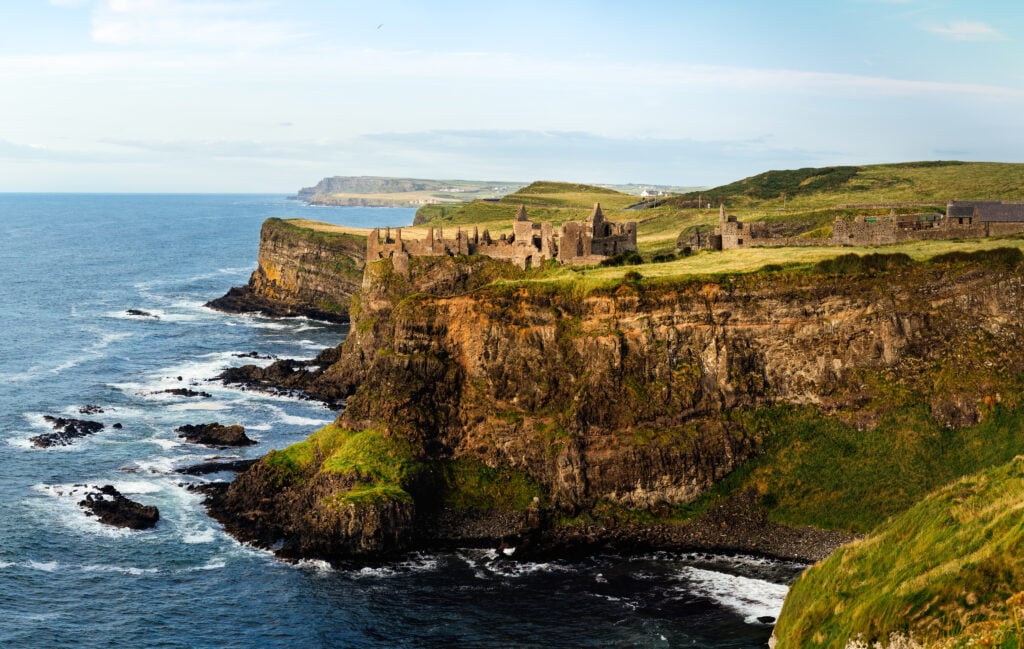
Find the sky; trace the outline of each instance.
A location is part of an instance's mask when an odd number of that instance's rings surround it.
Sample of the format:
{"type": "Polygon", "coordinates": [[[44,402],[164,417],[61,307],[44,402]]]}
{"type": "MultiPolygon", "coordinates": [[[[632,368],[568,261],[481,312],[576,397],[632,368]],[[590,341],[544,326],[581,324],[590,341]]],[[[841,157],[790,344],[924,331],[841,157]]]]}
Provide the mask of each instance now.
{"type": "Polygon", "coordinates": [[[380,175],[446,179],[719,185],[770,169],[942,159],[1024,162],[1024,3],[1019,0],[683,0],[474,2],[441,0],[0,0],[0,191],[133,192],[292,192],[330,175],[380,175]]]}

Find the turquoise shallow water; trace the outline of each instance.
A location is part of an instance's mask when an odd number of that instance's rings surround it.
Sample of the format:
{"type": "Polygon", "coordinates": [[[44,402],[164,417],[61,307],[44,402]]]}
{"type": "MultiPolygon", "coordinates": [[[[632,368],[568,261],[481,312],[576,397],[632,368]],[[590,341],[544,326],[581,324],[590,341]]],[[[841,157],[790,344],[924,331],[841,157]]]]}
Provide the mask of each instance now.
{"type": "Polygon", "coordinates": [[[771,628],[755,618],[776,614],[787,583],[801,566],[744,557],[661,554],[637,557],[602,556],[579,562],[516,563],[481,550],[413,556],[386,565],[332,569],[318,563],[286,564],[226,536],[185,486],[200,480],[175,473],[173,469],[217,456],[255,457],[299,440],[335,415],[318,404],[241,392],[208,381],[226,366],[253,362],[236,354],[253,351],[287,357],[308,357],[343,340],[347,328],[308,320],[226,315],[203,308],[202,303],[246,281],[255,263],[260,223],[269,216],[313,218],[350,225],[406,225],[413,219],[411,209],[312,208],[274,196],[200,195],[0,195],[0,455],[0,647],[764,647],[771,628]],[[107,528],[85,516],[77,506],[82,484],[111,484],[133,499],[160,507],[161,521],[152,531],[130,532],[107,528]],[[185,423],[243,423],[258,446],[223,453],[181,442],[172,429],[185,423]],[[27,439],[47,430],[43,415],[90,418],[106,423],[106,429],[67,448],[33,449],[27,439]],[[182,385],[212,393],[208,400],[152,393],[182,385]],[[86,403],[102,406],[102,415],[77,414],[86,403]],[[127,316],[129,308],[145,310],[160,319],[127,316]]]}

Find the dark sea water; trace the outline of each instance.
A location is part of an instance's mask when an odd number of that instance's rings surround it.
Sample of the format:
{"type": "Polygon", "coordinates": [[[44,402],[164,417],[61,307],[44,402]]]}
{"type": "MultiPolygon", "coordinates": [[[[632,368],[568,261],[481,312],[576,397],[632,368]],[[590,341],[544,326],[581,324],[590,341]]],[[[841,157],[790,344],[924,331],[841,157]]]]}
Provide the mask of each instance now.
{"type": "Polygon", "coordinates": [[[219,456],[253,457],[302,439],[335,415],[316,404],[243,392],[206,382],[226,366],[253,362],[235,355],[251,351],[287,357],[309,357],[344,340],[346,327],[305,320],[226,315],[203,308],[203,303],[246,281],[255,263],[260,223],[269,216],[310,218],[351,225],[404,225],[413,219],[411,209],[311,208],[275,196],[193,195],[0,195],[0,647],[764,647],[771,629],[755,618],[778,613],[788,583],[802,566],[753,558],[698,555],[601,556],[579,562],[516,563],[481,550],[413,556],[382,566],[331,569],[319,563],[287,564],[227,537],[185,485],[204,480],[176,474],[173,469],[219,456]],[[138,532],[111,529],[84,515],[77,505],[83,485],[111,484],[132,499],[159,507],[161,520],[153,530],[138,532]],[[181,442],[173,431],[177,425],[214,422],[243,424],[259,444],[239,451],[217,451],[181,442]],[[46,414],[98,420],[108,425],[102,432],[64,448],[34,449],[27,439],[47,431],[46,414]],[[152,393],[184,385],[213,394],[207,400],[152,393]],[[102,406],[104,413],[90,416],[77,413],[86,403],[102,406]],[[127,316],[129,307],[150,312],[160,319],[127,316]]]}

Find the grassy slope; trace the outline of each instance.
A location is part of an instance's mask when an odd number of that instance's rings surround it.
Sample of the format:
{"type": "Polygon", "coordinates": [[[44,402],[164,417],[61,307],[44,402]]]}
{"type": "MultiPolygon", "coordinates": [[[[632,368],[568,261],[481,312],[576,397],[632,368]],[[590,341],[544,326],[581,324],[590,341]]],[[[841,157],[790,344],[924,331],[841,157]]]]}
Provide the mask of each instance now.
{"type": "Polygon", "coordinates": [[[892,633],[913,637],[926,646],[1024,647],[1021,615],[1024,611],[1024,523],[1020,514],[1024,497],[1024,457],[1018,457],[1007,464],[967,477],[943,488],[885,524],[863,541],[842,548],[824,562],[807,571],[792,587],[775,630],[779,649],[802,647],[845,647],[848,640],[862,633],[864,641],[888,640],[892,633]]]}
{"type": "Polygon", "coordinates": [[[512,220],[519,205],[526,205],[530,219],[536,222],[550,221],[558,225],[565,221],[585,219],[590,213],[595,203],[601,203],[605,215],[614,220],[627,220],[622,210],[641,201],[638,197],[602,187],[558,182],[537,181],[503,198],[498,203],[477,201],[454,206],[425,206],[417,212],[417,224],[426,224],[438,226],[458,225],[469,226],[476,225],[489,227],[494,232],[510,231],[512,220]]]}
{"type": "Polygon", "coordinates": [[[513,511],[526,510],[536,500],[543,502],[546,497],[542,487],[523,473],[507,469],[493,469],[473,460],[464,459],[426,463],[419,459],[412,444],[403,438],[377,429],[356,432],[331,424],[320,429],[305,440],[280,450],[272,450],[265,458],[269,464],[285,469],[292,480],[301,480],[313,473],[321,473],[358,476],[350,491],[333,495],[340,502],[368,503],[384,499],[411,500],[415,482],[424,483],[424,476],[435,476],[428,480],[432,497],[450,508],[513,511]]]}
{"type": "Polygon", "coordinates": [[[815,168],[767,172],[713,189],[683,195],[668,202],[676,204],[701,197],[715,205],[721,202],[738,209],[771,209],[783,207],[783,194],[786,207],[792,209],[832,208],[839,204],[854,204],[892,202],[945,202],[950,199],[1000,198],[1006,200],[1024,200],[1024,164],[997,163],[917,162],[882,165],[815,168]]]}
{"type": "MultiPolygon", "coordinates": [[[[750,221],[784,221],[797,224],[801,231],[820,230],[825,236],[835,218],[867,213],[863,210],[837,210],[836,205],[888,202],[927,202],[944,203],[949,199],[981,199],[1024,200],[1024,164],[992,163],[921,162],[900,164],[818,168],[768,172],[713,189],[682,195],[651,209],[625,211],[639,199],[605,188],[565,183],[536,182],[494,204],[477,201],[456,205],[422,207],[416,216],[419,224],[489,227],[495,233],[510,231],[516,205],[527,204],[532,220],[559,223],[586,218],[594,202],[600,202],[607,216],[613,220],[638,220],[638,243],[642,252],[650,254],[673,250],[680,232],[714,228],[718,218],[717,204],[724,201],[730,213],[750,221]],[[693,208],[692,203],[699,198],[712,204],[712,208],[693,208]]],[[[901,211],[929,211],[927,207],[901,211]]]]}

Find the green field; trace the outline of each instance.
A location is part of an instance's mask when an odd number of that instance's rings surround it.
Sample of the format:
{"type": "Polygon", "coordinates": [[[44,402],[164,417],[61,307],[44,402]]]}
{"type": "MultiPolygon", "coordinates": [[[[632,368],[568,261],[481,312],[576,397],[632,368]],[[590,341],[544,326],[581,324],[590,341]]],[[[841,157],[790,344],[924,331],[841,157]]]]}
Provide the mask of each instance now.
{"type": "Polygon", "coordinates": [[[828,167],[766,172],[716,188],[689,193],[670,199],[667,203],[681,205],[698,198],[716,205],[722,202],[741,212],[757,211],[827,209],[842,204],[888,203],[899,202],[945,202],[951,199],[963,200],[982,199],[1024,200],[1024,164],[935,161],[877,165],[828,167]]]}
{"type": "Polygon", "coordinates": [[[933,203],[933,207],[913,206],[896,209],[898,213],[931,212],[942,213],[948,199],[1024,200],[1024,164],[943,162],[920,162],[896,164],[771,171],[719,187],[685,194],[660,202],[655,208],[626,209],[640,204],[638,197],[602,187],[542,181],[531,184],[494,202],[478,201],[447,205],[425,205],[417,211],[416,225],[474,227],[489,228],[494,234],[509,231],[517,205],[526,205],[530,219],[536,222],[550,221],[558,225],[566,221],[585,219],[595,202],[600,202],[606,216],[612,221],[638,221],[638,246],[648,256],[675,250],[681,233],[684,240],[697,229],[710,233],[718,222],[718,205],[725,202],[728,213],[747,221],[768,223],[785,230],[788,236],[811,234],[827,237],[836,218],[851,219],[857,216],[889,214],[889,208],[839,208],[843,205],[909,202],[933,203]]]}

